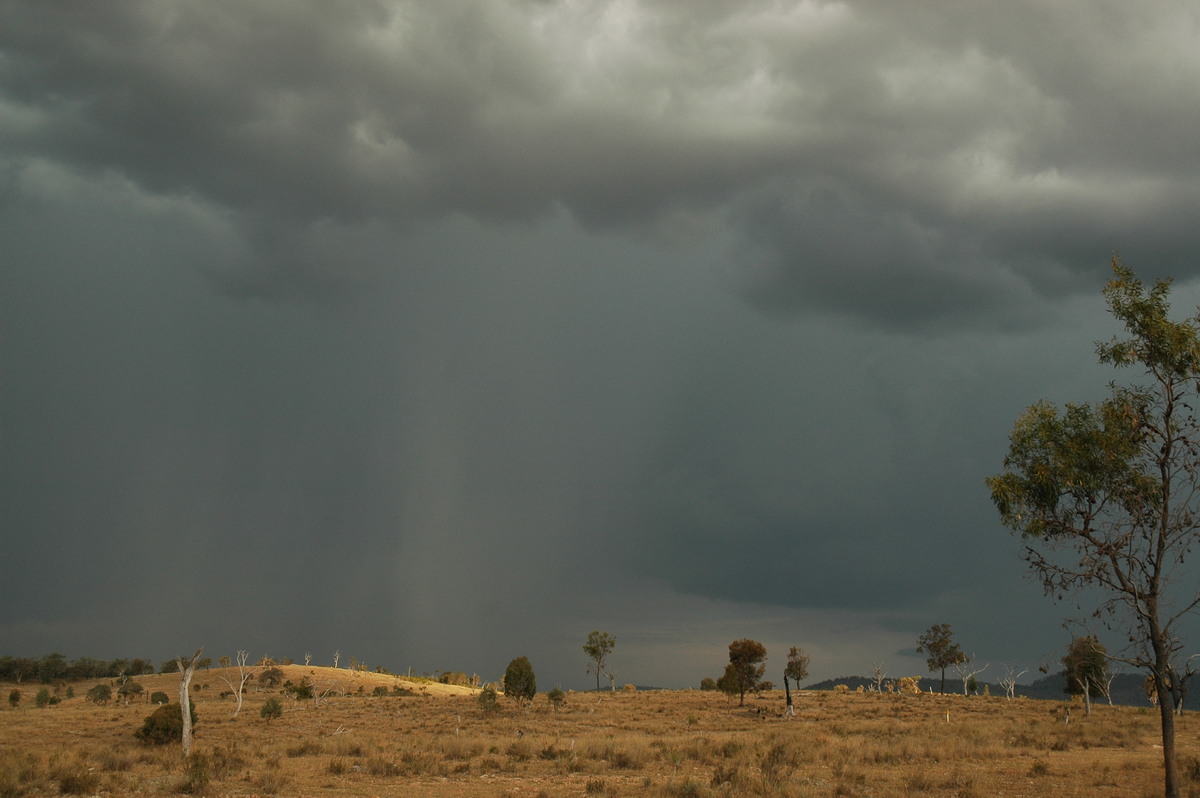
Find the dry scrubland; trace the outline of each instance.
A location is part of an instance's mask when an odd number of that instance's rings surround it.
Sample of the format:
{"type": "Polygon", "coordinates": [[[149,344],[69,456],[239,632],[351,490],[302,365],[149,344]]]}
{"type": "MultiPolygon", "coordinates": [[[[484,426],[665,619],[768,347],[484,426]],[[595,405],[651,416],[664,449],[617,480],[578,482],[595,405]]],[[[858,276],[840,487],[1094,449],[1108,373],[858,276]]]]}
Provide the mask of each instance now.
{"type": "MultiPolygon", "coordinates": [[[[1065,703],[958,696],[798,693],[795,718],[782,717],[782,693],[747,699],[745,709],[718,694],[695,691],[572,693],[557,713],[542,694],[522,712],[503,699],[499,714],[484,715],[472,690],[408,682],[386,675],[290,665],[282,669],[292,682],[307,677],[321,690],[336,682],[340,694],[318,705],[284,699],[284,715],[268,722],[258,716],[263,701],[280,693],[249,689],[241,716],[230,721],[234,699],[218,697],[226,688],[215,669],[196,673],[198,724],[194,757],[185,762],[177,746],[150,749],[132,737],[152,708],[147,704],[95,706],[82,697],[96,680],[73,684],[75,697],[45,709],[33,706],[38,684],[24,684],[20,707],[0,706],[0,796],[93,795],[328,796],[706,796],[743,795],[824,796],[1161,796],[1161,764],[1156,713],[1145,709],[1099,706],[1089,719],[1076,704],[1069,725],[1062,722],[1065,703]],[[379,685],[410,687],[416,695],[371,695],[379,685]]],[[[1181,718],[1179,741],[1186,791],[1200,797],[1200,715],[1181,718]]],[[[177,674],[138,677],[147,690],[177,695],[177,674]]]]}

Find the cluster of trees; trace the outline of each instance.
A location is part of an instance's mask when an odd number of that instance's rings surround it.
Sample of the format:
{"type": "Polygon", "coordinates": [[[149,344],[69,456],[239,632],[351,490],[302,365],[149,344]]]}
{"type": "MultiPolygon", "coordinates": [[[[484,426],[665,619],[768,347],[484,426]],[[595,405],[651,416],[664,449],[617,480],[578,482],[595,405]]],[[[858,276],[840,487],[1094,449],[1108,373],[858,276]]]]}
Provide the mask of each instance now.
{"type": "Polygon", "coordinates": [[[106,660],[89,657],[81,657],[69,662],[61,653],[50,653],[36,659],[31,658],[7,656],[0,657],[0,681],[10,681],[18,684],[34,679],[47,684],[57,681],[102,678],[119,678],[123,676],[135,676],[155,673],[155,665],[149,660],[139,658],[106,660]]]}
{"type": "MultiPolygon", "coordinates": [[[[710,677],[704,678],[700,684],[700,690],[718,690],[730,696],[739,696],[739,706],[743,705],[746,693],[756,693],[776,689],[773,681],[763,679],[766,669],[767,651],[764,645],[752,639],[740,639],[728,644],[729,660],[721,677],[715,680],[710,677]]],[[[798,687],[800,681],[807,677],[810,659],[801,648],[793,646],[789,650],[783,673],[784,683],[789,710],[791,706],[790,684],[794,682],[798,687]]]]}

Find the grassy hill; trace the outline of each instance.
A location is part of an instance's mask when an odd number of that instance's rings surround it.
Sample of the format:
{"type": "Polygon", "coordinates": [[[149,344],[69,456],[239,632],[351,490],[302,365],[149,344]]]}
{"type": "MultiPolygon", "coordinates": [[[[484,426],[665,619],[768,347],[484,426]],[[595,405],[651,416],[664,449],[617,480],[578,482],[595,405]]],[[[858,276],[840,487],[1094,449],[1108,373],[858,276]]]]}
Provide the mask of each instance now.
{"type": "MultiPolygon", "coordinates": [[[[177,746],[146,747],[132,736],[153,708],[143,702],[94,704],[82,697],[99,679],[58,686],[59,704],[38,709],[32,699],[40,684],[0,684],[0,698],[17,688],[24,694],[15,708],[0,702],[0,796],[102,795],[315,796],[352,797],[417,795],[450,798],[579,796],[710,797],[741,795],[983,798],[987,796],[1130,796],[1161,792],[1156,713],[1130,707],[1101,707],[1088,718],[1079,713],[1064,724],[1063,703],[1003,698],[795,691],[796,715],[786,717],[781,690],[748,698],[744,707],[713,691],[568,692],[564,706],[554,707],[543,693],[524,707],[504,698],[497,713],[484,712],[474,690],[384,674],[291,665],[280,667],[287,681],[306,679],[327,696],[323,701],[291,700],[276,688],[250,687],[238,718],[219,669],[198,671],[193,683],[198,722],[194,755],[185,761],[177,746]],[[260,717],[259,708],[270,698],[283,700],[284,714],[273,721],[260,717]]],[[[1200,717],[1187,713],[1178,720],[1186,773],[1200,772],[1200,717]]],[[[176,673],[138,676],[146,690],[176,694],[176,673]]]]}

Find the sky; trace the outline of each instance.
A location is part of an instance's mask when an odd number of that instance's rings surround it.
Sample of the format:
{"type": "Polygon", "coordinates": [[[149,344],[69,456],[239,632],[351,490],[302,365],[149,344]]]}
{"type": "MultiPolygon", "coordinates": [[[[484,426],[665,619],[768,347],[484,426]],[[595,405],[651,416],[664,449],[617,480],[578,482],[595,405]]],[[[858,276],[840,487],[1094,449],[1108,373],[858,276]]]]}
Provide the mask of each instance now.
{"type": "Polygon", "coordinates": [[[8,0],[0,15],[0,654],[167,658],[194,650],[361,663],[394,671],[464,671],[495,680],[512,657],[529,656],[542,687],[589,685],[582,645],[592,629],[613,633],[616,682],[682,688],[722,672],[731,640],[762,640],[775,681],[793,644],[809,652],[811,680],[866,673],[877,662],[893,676],[928,674],[916,638],[933,623],[950,623],[962,648],[998,679],[1002,663],[1033,669],[1065,654],[1074,607],[1046,600],[992,506],[983,479],[1000,471],[1012,422],[1033,401],[1094,401],[1114,376],[1097,365],[1093,345],[1118,333],[1100,294],[1115,252],[1145,280],[1171,276],[1181,313],[1200,301],[1200,7],[1180,2],[826,2],[802,0],[600,0],[64,2],[8,0]]]}

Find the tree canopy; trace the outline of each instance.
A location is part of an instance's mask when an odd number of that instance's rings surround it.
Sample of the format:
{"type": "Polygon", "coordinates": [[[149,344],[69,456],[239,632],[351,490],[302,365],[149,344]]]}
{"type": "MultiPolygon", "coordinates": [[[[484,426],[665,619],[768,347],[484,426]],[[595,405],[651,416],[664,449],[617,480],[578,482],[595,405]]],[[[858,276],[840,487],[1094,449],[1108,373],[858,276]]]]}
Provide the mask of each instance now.
{"type": "MultiPolygon", "coordinates": [[[[1159,280],[1149,288],[1115,257],[1112,278],[1103,291],[1110,314],[1124,327],[1125,335],[1096,345],[1099,362],[1138,373],[1128,384],[1110,383],[1107,398],[1095,403],[1067,404],[1063,409],[1043,400],[1026,409],[1014,424],[1003,472],[986,480],[1002,522],[1025,541],[1024,557],[1053,599],[1090,587],[1100,593],[1094,616],[1129,639],[1130,645],[1114,657],[1148,672],[1159,695],[1178,698],[1192,672],[1178,661],[1181,621],[1200,605],[1196,576],[1187,572],[1184,559],[1198,541],[1200,522],[1200,430],[1194,409],[1200,378],[1200,317],[1170,318],[1170,280],[1159,280]]],[[[1166,795],[1179,795],[1172,701],[1160,701],[1166,795]]]]}
{"type": "Polygon", "coordinates": [[[755,689],[764,673],[767,654],[765,647],[757,641],[749,639],[740,639],[729,644],[729,665],[726,676],[732,679],[737,688],[739,699],[739,705],[744,705],[744,696],[746,692],[755,689]]]}
{"type": "Polygon", "coordinates": [[[590,659],[589,671],[594,671],[596,676],[596,690],[600,691],[600,677],[605,671],[605,661],[609,653],[615,648],[616,638],[607,632],[593,631],[588,636],[583,649],[590,659]]]}
{"type": "Polygon", "coordinates": [[[970,661],[967,656],[954,641],[954,634],[949,624],[935,624],[919,637],[916,652],[927,654],[927,664],[930,671],[941,671],[941,685],[938,691],[944,693],[945,673],[945,668],[970,661]]]}

